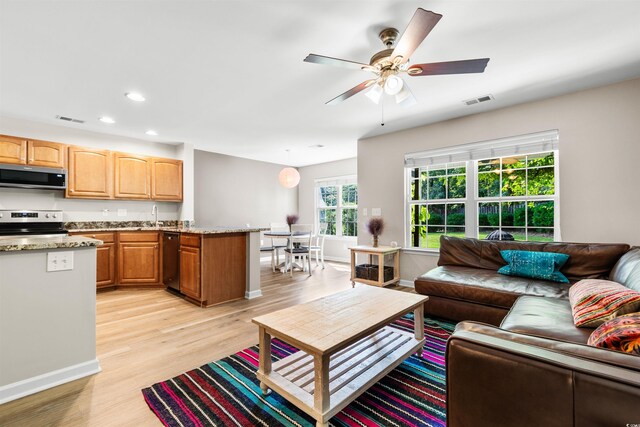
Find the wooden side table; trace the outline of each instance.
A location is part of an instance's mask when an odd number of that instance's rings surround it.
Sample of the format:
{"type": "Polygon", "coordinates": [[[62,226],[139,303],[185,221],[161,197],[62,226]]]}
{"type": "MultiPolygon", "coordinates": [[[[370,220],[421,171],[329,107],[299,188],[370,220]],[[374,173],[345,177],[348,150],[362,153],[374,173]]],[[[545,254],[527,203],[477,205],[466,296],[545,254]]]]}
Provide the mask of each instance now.
{"type": "Polygon", "coordinates": [[[355,287],[355,282],[367,284],[382,287],[390,285],[395,283],[399,283],[400,279],[400,274],[399,255],[401,247],[380,246],[376,247],[364,245],[361,245],[349,248],[351,253],[351,277],[352,287],[355,287]],[[374,256],[377,256],[378,262],[378,276],[377,280],[374,280],[356,277],[356,254],[359,253],[370,255],[369,256],[370,265],[374,263],[372,261],[374,256]],[[386,255],[393,255],[393,262],[394,274],[393,278],[387,281],[384,280],[384,261],[386,255]]]}

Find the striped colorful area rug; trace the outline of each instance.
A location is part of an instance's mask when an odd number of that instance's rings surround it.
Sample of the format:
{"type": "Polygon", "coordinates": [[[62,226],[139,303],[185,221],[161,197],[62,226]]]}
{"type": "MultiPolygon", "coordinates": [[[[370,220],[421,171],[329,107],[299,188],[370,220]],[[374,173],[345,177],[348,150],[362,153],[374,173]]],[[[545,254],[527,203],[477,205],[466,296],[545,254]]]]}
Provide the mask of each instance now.
{"type": "MultiPolygon", "coordinates": [[[[315,426],[315,421],[276,393],[263,396],[255,375],[258,365],[258,346],[253,346],[235,354],[142,390],[146,402],[165,426],[315,426]]],[[[445,375],[444,356],[446,341],[452,332],[455,325],[447,321],[425,319],[426,342],[422,358],[414,354],[330,420],[331,426],[445,426],[445,375]]],[[[298,350],[275,338],[272,343],[273,358],[274,362],[298,350]]],[[[413,332],[413,314],[394,322],[393,327],[413,332]]]]}

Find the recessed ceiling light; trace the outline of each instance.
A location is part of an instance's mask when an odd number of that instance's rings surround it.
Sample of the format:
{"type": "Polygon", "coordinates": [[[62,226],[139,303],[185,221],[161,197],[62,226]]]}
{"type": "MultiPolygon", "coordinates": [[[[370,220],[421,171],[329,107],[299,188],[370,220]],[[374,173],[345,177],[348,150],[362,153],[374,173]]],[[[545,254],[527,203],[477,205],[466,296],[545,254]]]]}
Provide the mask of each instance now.
{"type": "Polygon", "coordinates": [[[114,122],[116,121],[112,118],[107,116],[103,116],[99,118],[99,120],[105,123],[112,124],[116,123],[114,122]]]}
{"type": "Polygon", "coordinates": [[[156,131],[152,130],[148,130],[144,133],[147,135],[153,136],[157,136],[159,134],[156,131]]]}
{"type": "Polygon", "coordinates": [[[134,92],[128,92],[130,93],[125,93],[125,96],[131,100],[138,102],[142,102],[146,99],[142,94],[134,92]]]}

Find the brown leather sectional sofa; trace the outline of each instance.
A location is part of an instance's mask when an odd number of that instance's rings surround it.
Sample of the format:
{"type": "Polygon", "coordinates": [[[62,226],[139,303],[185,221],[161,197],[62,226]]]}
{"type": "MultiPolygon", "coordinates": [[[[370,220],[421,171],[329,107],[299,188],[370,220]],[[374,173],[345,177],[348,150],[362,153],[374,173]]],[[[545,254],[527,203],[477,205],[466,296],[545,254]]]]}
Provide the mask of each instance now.
{"type": "Polygon", "coordinates": [[[447,344],[447,425],[451,427],[464,426],[619,426],[640,424],[640,357],[585,345],[592,329],[574,327],[567,291],[573,283],[584,278],[606,278],[640,291],[640,248],[620,244],[549,243],[487,241],[442,237],[439,266],[415,280],[416,291],[431,296],[424,310],[428,314],[460,321],[447,344]],[[506,249],[562,252],[571,255],[562,270],[572,283],[566,284],[501,275],[496,271],[505,264],[499,252],[506,249]]]}

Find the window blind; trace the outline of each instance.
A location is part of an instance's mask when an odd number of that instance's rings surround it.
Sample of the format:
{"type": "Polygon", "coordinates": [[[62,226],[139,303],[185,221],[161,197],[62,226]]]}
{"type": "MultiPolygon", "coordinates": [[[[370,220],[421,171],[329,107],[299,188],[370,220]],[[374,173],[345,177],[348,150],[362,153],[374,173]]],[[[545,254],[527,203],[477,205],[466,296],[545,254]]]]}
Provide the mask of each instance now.
{"type": "Polygon", "coordinates": [[[316,179],[315,182],[315,186],[318,187],[339,186],[344,185],[357,184],[357,176],[353,175],[348,175],[350,176],[345,176],[328,178],[316,179]]]}
{"type": "Polygon", "coordinates": [[[500,157],[530,154],[558,149],[559,134],[557,129],[548,131],[472,143],[407,154],[405,156],[404,163],[406,168],[422,167],[437,164],[475,160],[479,160],[500,157]]]}

